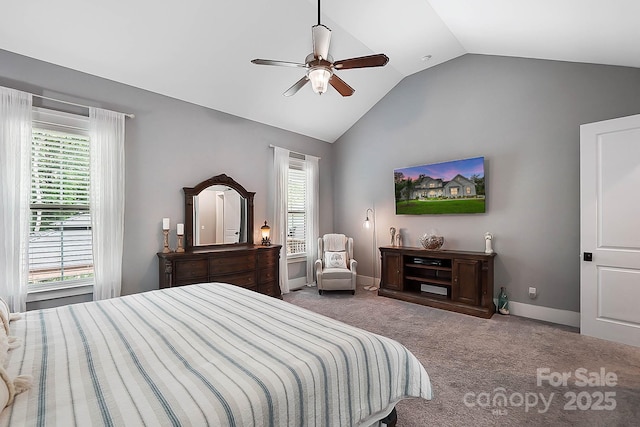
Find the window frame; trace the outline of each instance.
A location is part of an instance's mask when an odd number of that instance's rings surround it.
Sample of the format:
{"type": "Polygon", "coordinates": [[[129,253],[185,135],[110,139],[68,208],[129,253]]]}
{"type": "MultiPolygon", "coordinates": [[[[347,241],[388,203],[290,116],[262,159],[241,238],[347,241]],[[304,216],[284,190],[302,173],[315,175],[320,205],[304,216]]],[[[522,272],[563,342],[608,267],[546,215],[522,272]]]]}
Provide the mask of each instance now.
{"type": "Polygon", "coordinates": [[[303,209],[294,211],[290,210],[289,201],[290,194],[287,194],[287,231],[286,254],[287,260],[295,260],[306,259],[308,251],[306,246],[308,229],[308,218],[309,212],[307,211],[308,205],[307,201],[308,195],[308,178],[306,175],[305,163],[303,159],[298,159],[290,156],[288,170],[289,170],[288,181],[288,188],[291,189],[291,170],[300,171],[304,178],[304,198],[303,209]],[[289,230],[290,226],[289,221],[289,213],[304,213],[304,235],[302,239],[304,247],[304,251],[302,252],[289,253],[289,230]]]}
{"type": "MultiPolygon", "coordinates": [[[[61,132],[85,137],[89,138],[89,118],[82,115],[62,112],[40,107],[33,107],[32,122],[32,127],[34,130],[38,129],[61,132]]],[[[56,298],[60,298],[91,293],[93,292],[94,277],[92,273],[91,277],[56,282],[35,284],[27,283],[27,302],[40,301],[56,298]]],[[[30,212],[31,210],[31,193],[30,196],[30,212]]],[[[90,207],[86,210],[90,215],[90,207]]],[[[93,268],[93,258],[91,264],[93,268]]]]}

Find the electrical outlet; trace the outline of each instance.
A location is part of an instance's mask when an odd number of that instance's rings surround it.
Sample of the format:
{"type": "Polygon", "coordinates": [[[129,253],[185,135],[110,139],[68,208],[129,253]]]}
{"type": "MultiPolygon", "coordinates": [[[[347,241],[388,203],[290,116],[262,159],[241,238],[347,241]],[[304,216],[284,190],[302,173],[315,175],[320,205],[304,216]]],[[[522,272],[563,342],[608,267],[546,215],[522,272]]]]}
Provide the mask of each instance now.
{"type": "Polygon", "coordinates": [[[529,296],[531,299],[535,299],[537,295],[537,289],[534,287],[529,287],[529,296]]]}

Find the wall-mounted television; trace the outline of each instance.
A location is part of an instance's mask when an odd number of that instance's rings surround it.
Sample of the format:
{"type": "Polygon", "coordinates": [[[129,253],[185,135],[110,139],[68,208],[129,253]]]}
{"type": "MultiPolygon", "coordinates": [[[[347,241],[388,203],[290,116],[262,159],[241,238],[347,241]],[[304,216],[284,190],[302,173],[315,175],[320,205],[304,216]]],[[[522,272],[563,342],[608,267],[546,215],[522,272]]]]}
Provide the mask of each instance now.
{"type": "Polygon", "coordinates": [[[396,215],[447,214],[465,214],[484,213],[486,196],[484,166],[484,157],[473,158],[394,169],[396,215]]]}

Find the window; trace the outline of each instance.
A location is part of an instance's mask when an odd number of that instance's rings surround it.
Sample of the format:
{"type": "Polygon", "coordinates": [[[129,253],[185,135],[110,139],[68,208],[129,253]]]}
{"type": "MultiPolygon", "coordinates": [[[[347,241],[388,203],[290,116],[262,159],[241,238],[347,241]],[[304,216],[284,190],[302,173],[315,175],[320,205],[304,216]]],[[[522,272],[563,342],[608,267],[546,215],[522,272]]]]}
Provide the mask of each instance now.
{"type": "Polygon", "coordinates": [[[292,158],[290,160],[288,178],[288,207],[287,230],[287,256],[301,256],[306,254],[306,246],[307,214],[306,210],[307,202],[307,186],[306,173],[303,162],[292,158]]]}
{"type": "Polygon", "coordinates": [[[91,224],[89,205],[90,168],[89,157],[89,141],[86,118],[39,109],[35,109],[32,136],[30,215],[29,255],[29,290],[40,289],[47,286],[64,284],[91,283],[93,276],[93,266],[91,224]]]}
{"type": "Polygon", "coordinates": [[[458,194],[458,192],[459,188],[457,187],[452,187],[450,190],[450,194],[453,196],[457,196],[458,194]]]}

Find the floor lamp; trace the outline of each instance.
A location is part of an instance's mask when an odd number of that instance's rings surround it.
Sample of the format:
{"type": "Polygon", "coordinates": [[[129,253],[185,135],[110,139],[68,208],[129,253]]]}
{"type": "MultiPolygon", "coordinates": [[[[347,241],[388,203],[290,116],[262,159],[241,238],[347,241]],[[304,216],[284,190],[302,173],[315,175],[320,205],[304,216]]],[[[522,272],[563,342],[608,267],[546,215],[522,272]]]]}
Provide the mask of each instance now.
{"type": "Polygon", "coordinates": [[[375,269],[376,271],[376,233],[375,216],[375,212],[372,208],[368,208],[366,212],[366,218],[363,224],[363,227],[368,230],[373,228],[372,247],[372,272],[373,284],[364,287],[365,290],[375,291],[379,288],[376,284],[375,269]],[[370,220],[369,213],[371,211],[371,218],[370,220]]]}

